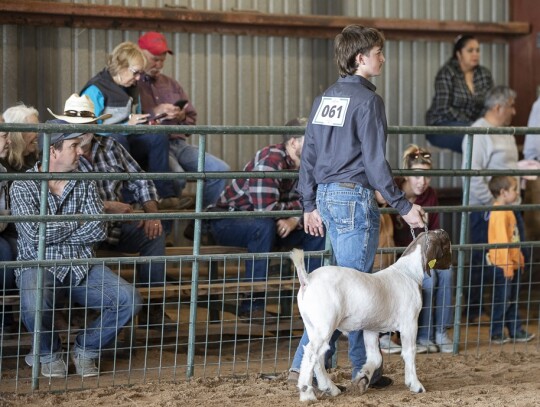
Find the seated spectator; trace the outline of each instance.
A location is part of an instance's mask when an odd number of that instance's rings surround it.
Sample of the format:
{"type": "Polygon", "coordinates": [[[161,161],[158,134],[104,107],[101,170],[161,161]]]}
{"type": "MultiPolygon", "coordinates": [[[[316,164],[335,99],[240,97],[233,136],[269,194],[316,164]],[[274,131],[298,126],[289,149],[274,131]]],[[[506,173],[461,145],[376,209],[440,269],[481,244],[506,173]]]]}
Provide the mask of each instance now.
{"type": "MultiPolygon", "coordinates": [[[[12,132],[6,133],[10,144],[6,154],[0,154],[0,165],[4,167],[8,173],[21,173],[33,168],[38,159],[38,132],[12,132]]],[[[34,108],[21,103],[17,105],[9,108],[3,113],[4,119],[7,123],[39,124],[38,111],[34,108]]],[[[17,231],[14,223],[8,223],[2,232],[2,236],[5,242],[9,244],[11,254],[7,255],[12,261],[16,255],[17,241],[17,231]]],[[[5,184],[6,188],[11,182],[5,184]]]]}
{"type": "MultiPolygon", "coordinates": [[[[143,113],[147,113],[154,117],[166,115],[157,123],[167,125],[195,125],[197,116],[196,111],[187,94],[179,83],[174,79],[165,75],[161,72],[168,54],[173,54],[168,46],[164,35],[156,32],[147,32],[139,38],[138,44],[145,56],[146,60],[145,72],[139,78],[138,85],[143,113]]],[[[196,172],[198,168],[198,159],[199,149],[186,141],[190,134],[169,134],[171,170],[178,172],[196,172]]],[[[225,179],[207,179],[204,186],[203,201],[203,208],[217,201],[226,184],[225,179]]],[[[230,167],[226,162],[206,152],[204,170],[210,172],[229,171],[230,167]]],[[[178,189],[183,190],[186,184],[186,179],[177,181],[178,189]]]]}
{"type": "MultiPolygon", "coordinates": [[[[103,265],[60,265],[47,267],[43,269],[42,312],[41,327],[34,326],[39,284],[37,267],[22,265],[16,272],[17,283],[20,290],[21,318],[28,332],[40,332],[40,348],[37,352],[41,366],[41,374],[46,377],[65,377],[68,370],[63,358],[61,340],[54,326],[55,313],[66,299],[90,309],[100,310],[101,314],[76,335],[71,355],[77,373],[83,377],[96,376],[100,373],[95,363],[103,348],[115,339],[118,332],[140,309],[141,298],[131,285],[103,265]]],[[[99,221],[82,221],[74,215],[94,215],[103,213],[103,205],[93,181],[51,180],[48,184],[47,213],[75,216],[73,221],[47,221],[45,239],[45,260],[86,259],[94,257],[94,245],[106,238],[105,222],[99,221]]],[[[50,135],[50,172],[76,172],[81,154],[81,133],[55,133],[50,135]]],[[[17,216],[40,215],[41,181],[14,181],[10,192],[13,214],[17,216]]],[[[38,248],[40,241],[39,222],[18,222],[18,261],[38,261],[38,248]]],[[[28,172],[42,172],[47,171],[39,162],[28,172]]],[[[35,363],[32,352],[24,358],[29,365],[35,363]]],[[[66,123],[56,120],[50,123],[66,123]]]]}
{"type": "MultiPolygon", "coordinates": [[[[452,304],[453,274],[452,269],[431,269],[431,276],[426,273],[422,285],[422,294],[423,306],[419,315],[417,341],[417,353],[441,351],[447,353],[453,352],[453,341],[447,336],[447,330],[452,324],[453,308],[452,304]]],[[[429,207],[438,206],[438,199],[435,190],[429,185],[431,177],[422,175],[421,171],[432,169],[431,155],[429,151],[415,145],[411,145],[403,152],[403,169],[418,171],[418,175],[401,177],[396,178],[396,183],[403,192],[408,200],[423,207],[429,207]]],[[[413,238],[410,227],[399,214],[392,214],[394,229],[394,239],[398,247],[406,247],[412,242],[413,238]]],[[[439,214],[432,212],[426,214],[428,230],[440,229],[439,214]]],[[[415,229],[415,235],[421,233],[424,229],[415,229]]]]}
{"type": "MultiPolygon", "coordinates": [[[[108,227],[106,241],[99,247],[114,251],[132,253],[137,252],[142,256],[165,256],[165,238],[160,220],[152,219],[139,222],[111,222],[108,227]]],[[[82,154],[79,161],[79,169],[84,172],[119,173],[125,172],[134,174],[143,172],[138,164],[119,142],[111,137],[88,133],[83,136],[81,144],[82,154]]],[[[123,202],[122,188],[126,188],[136,199],[146,213],[158,213],[157,194],[154,184],[151,180],[136,179],[125,181],[119,180],[101,179],[96,182],[98,193],[103,201],[105,213],[117,214],[133,212],[132,205],[123,202]]],[[[74,94],[66,101],[64,111],[70,115],[54,115],[69,123],[94,123],[109,116],[95,116],[92,102],[88,96],[74,94]]],[[[163,286],[166,282],[165,266],[163,262],[147,262],[137,264],[137,285],[148,287],[163,286]]],[[[141,315],[141,324],[150,324],[150,328],[160,329],[172,330],[176,330],[176,322],[168,317],[161,302],[153,303],[141,315]]]]}
{"type": "MultiPolygon", "coordinates": [[[[525,265],[524,255],[519,248],[493,248],[489,250],[487,261],[491,269],[494,287],[493,296],[493,305],[491,321],[491,341],[495,343],[518,342],[528,342],[534,338],[536,334],[531,334],[523,329],[519,311],[519,296],[520,276],[525,265]],[[509,336],[504,333],[505,326],[508,330],[509,336]]],[[[511,243],[520,242],[520,233],[514,211],[505,210],[503,211],[491,211],[488,224],[488,244],[511,243]]],[[[489,188],[495,199],[494,205],[513,205],[518,201],[519,193],[518,183],[515,177],[509,176],[493,176],[489,182],[489,188]]]]}
{"type": "MultiPolygon", "coordinates": [[[[14,241],[4,236],[4,232],[8,224],[7,222],[0,222],[0,262],[11,261],[15,260],[15,252],[13,245],[14,241]]],[[[0,292],[2,295],[17,294],[14,292],[15,284],[15,279],[13,270],[4,266],[0,266],[0,292]]],[[[0,305],[0,343],[3,333],[10,331],[13,325],[13,311],[11,305],[0,305]]],[[[0,215],[5,216],[10,214],[8,180],[0,180],[0,215]]],[[[7,132],[0,131],[0,158],[5,158],[8,154],[10,146],[10,139],[7,132]]],[[[5,173],[6,169],[0,163],[0,173],[5,173]]],[[[0,116],[0,123],[4,122],[1,114],[0,116]]]]}
{"type": "MultiPolygon", "coordinates": [[[[478,40],[473,35],[459,35],[455,41],[452,56],[437,73],[435,80],[435,91],[432,103],[426,114],[426,125],[433,126],[469,126],[481,116],[485,94],[492,88],[494,84],[490,70],[480,65],[480,46],[478,40]]],[[[430,134],[425,137],[432,145],[442,148],[446,148],[461,154],[463,135],[449,134],[430,134]]]]}
{"type": "MultiPolygon", "coordinates": [[[[0,158],[0,162],[7,170],[7,172],[24,172],[32,168],[35,164],[38,158],[38,133],[34,132],[9,132],[9,136],[11,144],[7,157],[0,158]]],[[[27,106],[23,104],[19,104],[9,108],[4,112],[3,116],[6,123],[36,124],[39,123],[39,113],[35,108],[27,106]]]]}
{"type": "MultiPolygon", "coordinates": [[[[276,218],[265,217],[261,218],[249,217],[251,218],[230,218],[210,220],[210,231],[218,245],[247,247],[249,253],[264,253],[271,252],[275,246],[291,248],[300,246],[307,251],[324,250],[325,238],[312,236],[304,232],[300,217],[276,218]]],[[[214,207],[219,211],[248,211],[263,212],[281,210],[298,210],[302,208],[296,188],[298,180],[273,178],[249,178],[245,179],[235,179],[224,191],[214,207]]],[[[244,171],[280,171],[295,170],[299,168],[304,135],[284,134],[282,143],[268,146],[258,151],[253,159],[244,167],[244,171]]],[[[253,297],[242,302],[239,312],[240,317],[251,317],[254,321],[261,320],[266,316],[264,306],[264,293],[253,293],[253,297]]],[[[248,281],[266,281],[268,269],[267,260],[246,261],[246,271],[244,279],[248,281]]],[[[285,126],[302,126],[306,124],[306,118],[297,118],[288,122],[285,126]]],[[[320,259],[310,259],[307,270],[311,271],[321,265],[320,259]]]]}
{"type": "MultiPolygon", "coordinates": [[[[94,102],[94,115],[110,114],[109,118],[97,122],[104,124],[148,124],[149,114],[141,114],[140,100],[137,81],[144,72],[146,61],[143,53],[136,44],[129,42],[123,42],[117,46],[109,56],[106,68],[89,80],[82,90],[80,95],[86,95],[94,102]]],[[[120,143],[146,171],[161,173],[169,172],[169,140],[167,134],[125,134],[107,134],[120,143]]],[[[183,203],[175,194],[173,180],[156,180],[155,185],[160,198],[159,209],[181,209],[183,203]]],[[[128,199],[132,199],[132,197],[128,195],[128,199]]]]}
{"type": "MultiPolygon", "coordinates": [[[[523,147],[523,155],[526,160],[533,160],[540,161],[540,134],[526,134],[523,147]]],[[[530,112],[527,127],[540,127],[540,95],[534,103],[530,112]]]]}

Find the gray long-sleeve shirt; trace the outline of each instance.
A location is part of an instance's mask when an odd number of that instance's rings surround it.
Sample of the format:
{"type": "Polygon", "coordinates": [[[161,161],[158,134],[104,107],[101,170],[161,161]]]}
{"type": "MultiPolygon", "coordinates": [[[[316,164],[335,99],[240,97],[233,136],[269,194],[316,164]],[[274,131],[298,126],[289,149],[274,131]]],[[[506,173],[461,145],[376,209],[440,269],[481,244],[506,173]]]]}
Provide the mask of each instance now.
{"type": "Polygon", "coordinates": [[[412,205],[396,185],[393,179],[390,167],[385,157],[387,133],[387,126],[384,103],[381,97],[375,93],[376,87],[368,80],[360,76],[354,75],[341,78],[321,95],[315,99],[306,131],[301,161],[299,187],[305,211],[310,212],[315,209],[316,192],[318,184],[345,182],[357,183],[366,188],[378,190],[389,204],[399,211],[400,215],[406,215],[410,210],[412,205]]]}

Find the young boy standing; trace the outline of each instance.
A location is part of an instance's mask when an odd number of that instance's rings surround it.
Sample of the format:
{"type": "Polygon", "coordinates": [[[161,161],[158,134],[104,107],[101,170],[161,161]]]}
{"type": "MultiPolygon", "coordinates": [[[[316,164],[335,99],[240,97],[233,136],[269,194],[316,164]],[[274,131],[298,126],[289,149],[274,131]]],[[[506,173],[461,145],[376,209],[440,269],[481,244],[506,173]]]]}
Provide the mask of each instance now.
{"type": "MultiPolygon", "coordinates": [[[[379,212],[374,192],[378,190],[389,205],[397,209],[407,223],[413,227],[424,227],[422,208],[409,202],[394,182],[390,167],[385,157],[387,133],[387,127],[384,104],[381,97],[375,93],[376,87],[369,80],[380,75],[385,59],[383,53],[384,37],[377,29],[349,24],[336,38],[334,44],[335,57],[341,77],[320,96],[315,99],[306,130],[299,177],[299,188],[304,208],[304,230],[314,236],[324,236],[323,221],[329,236],[338,266],[355,268],[361,272],[371,272],[378,243],[379,225],[379,212]]],[[[366,361],[363,331],[349,332],[349,355],[352,365],[352,384],[364,390],[369,386],[382,387],[392,382],[387,378],[381,380],[382,367],[373,374],[370,384],[361,370],[366,361]]],[[[303,354],[303,346],[310,342],[305,331],[291,366],[291,376],[299,370],[303,354]]],[[[341,332],[337,331],[330,340],[331,350],[335,349],[335,342],[341,332]]]]}
{"type": "MultiPolygon", "coordinates": [[[[511,341],[520,342],[528,342],[536,336],[524,330],[519,315],[518,302],[520,279],[520,271],[524,266],[524,257],[519,247],[510,248],[493,248],[488,251],[488,263],[493,266],[494,293],[493,298],[493,306],[491,322],[491,342],[496,343],[506,343],[511,341]],[[504,326],[508,328],[510,337],[504,334],[504,326]]],[[[516,218],[513,211],[492,211],[489,218],[488,229],[488,244],[520,242],[520,238],[516,218]]],[[[510,205],[516,202],[518,195],[518,186],[516,178],[511,176],[495,176],[489,182],[489,188],[495,199],[494,205],[510,205]]]]}

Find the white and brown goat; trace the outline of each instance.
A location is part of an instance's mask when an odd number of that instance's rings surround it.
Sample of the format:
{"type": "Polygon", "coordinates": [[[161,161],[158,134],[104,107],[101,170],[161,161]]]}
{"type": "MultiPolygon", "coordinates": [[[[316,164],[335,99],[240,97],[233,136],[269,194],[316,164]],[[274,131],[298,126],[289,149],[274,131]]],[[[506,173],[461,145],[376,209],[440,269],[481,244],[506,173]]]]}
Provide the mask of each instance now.
{"type": "Polygon", "coordinates": [[[296,268],[301,284],[298,295],[298,305],[310,342],[305,346],[298,384],[301,401],[317,400],[312,385],[313,373],[317,376],[318,389],[333,396],[340,394],[339,390],[329,377],[324,368],[324,356],[329,347],[329,341],[336,328],[344,333],[363,329],[367,360],[361,371],[351,380],[362,391],[367,390],[371,378],[376,369],[381,366],[382,360],[378,340],[380,332],[400,331],[401,335],[402,349],[402,357],[405,363],[405,383],[413,393],[425,392],[424,387],[417,378],[415,362],[418,316],[422,306],[421,287],[425,271],[435,268],[445,269],[451,266],[451,243],[448,235],[443,229],[421,233],[407,248],[400,259],[389,267],[374,274],[360,272],[351,268],[335,266],[326,266],[318,268],[308,275],[305,269],[303,250],[293,250],[291,256],[296,268]]]}

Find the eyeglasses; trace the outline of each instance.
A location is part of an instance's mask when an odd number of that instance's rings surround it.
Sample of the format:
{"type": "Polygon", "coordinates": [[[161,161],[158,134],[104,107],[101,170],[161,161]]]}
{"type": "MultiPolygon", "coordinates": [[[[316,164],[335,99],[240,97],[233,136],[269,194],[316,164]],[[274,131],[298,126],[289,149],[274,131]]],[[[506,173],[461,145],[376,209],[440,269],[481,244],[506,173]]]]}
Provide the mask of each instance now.
{"type": "Polygon", "coordinates": [[[81,117],[92,118],[96,118],[95,114],[91,111],[87,111],[83,110],[82,111],[74,110],[66,110],[68,111],[64,111],[64,115],[70,117],[81,117]]]}
{"type": "Polygon", "coordinates": [[[423,158],[427,160],[430,160],[431,158],[431,153],[427,152],[417,152],[419,151],[411,153],[407,156],[412,160],[415,160],[419,158],[423,158]]]}
{"type": "Polygon", "coordinates": [[[128,69],[134,76],[143,75],[145,73],[144,70],[137,70],[131,67],[128,67],[128,69]]]}

